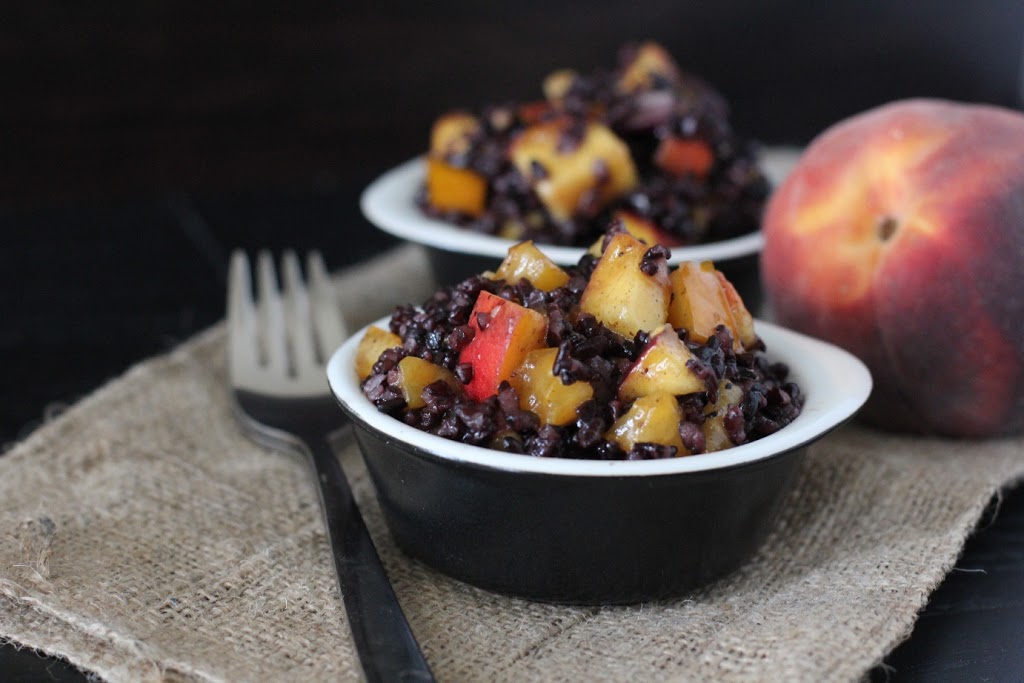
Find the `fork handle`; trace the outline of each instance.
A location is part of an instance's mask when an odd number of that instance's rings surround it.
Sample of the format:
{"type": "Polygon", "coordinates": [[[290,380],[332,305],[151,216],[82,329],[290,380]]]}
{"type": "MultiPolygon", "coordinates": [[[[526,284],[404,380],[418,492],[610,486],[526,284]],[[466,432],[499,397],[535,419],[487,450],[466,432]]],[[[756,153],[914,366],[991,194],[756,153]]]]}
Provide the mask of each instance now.
{"type": "Polygon", "coordinates": [[[397,681],[434,681],[433,675],[421,652],[387,576],[340,464],[326,439],[319,438],[306,441],[315,469],[328,533],[342,596],[357,652],[369,683],[397,681]]]}

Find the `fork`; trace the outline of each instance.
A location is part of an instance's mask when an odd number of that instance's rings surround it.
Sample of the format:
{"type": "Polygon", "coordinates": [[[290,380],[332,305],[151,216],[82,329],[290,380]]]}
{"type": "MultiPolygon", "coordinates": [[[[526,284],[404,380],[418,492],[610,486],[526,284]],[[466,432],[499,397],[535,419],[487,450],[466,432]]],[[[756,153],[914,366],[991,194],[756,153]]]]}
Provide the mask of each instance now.
{"type": "Polygon", "coordinates": [[[279,287],[273,259],[266,249],[257,255],[257,299],[253,298],[249,260],[241,250],[232,253],[228,289],[228,371],[236,415],[246,435],[269,448],[303,452],[313,464],[340,589],[358,656],[368,681],[434,680],[391,586],[328,437],[345,425],[341,412],[330,393],[325,374],[326,359],[348,334],[322,256],[315,250],[308,255],[306,269],[309,286],[305,285],[296,253],[290,249],[282,254],[283,290],[279,287]]]}

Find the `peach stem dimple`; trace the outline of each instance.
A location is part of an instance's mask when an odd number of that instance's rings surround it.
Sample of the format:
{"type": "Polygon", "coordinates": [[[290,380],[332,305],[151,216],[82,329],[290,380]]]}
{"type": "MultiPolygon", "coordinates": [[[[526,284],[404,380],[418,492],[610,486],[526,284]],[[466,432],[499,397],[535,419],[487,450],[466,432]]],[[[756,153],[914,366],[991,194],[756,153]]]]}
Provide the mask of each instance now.
{"type": "Polygon", "coordinates": [[[877,233],[880,241],[885,242],[889,241],[895,234],[899,226],[897,219],[887,215],[880,218],[877,224],[877,233]]]}

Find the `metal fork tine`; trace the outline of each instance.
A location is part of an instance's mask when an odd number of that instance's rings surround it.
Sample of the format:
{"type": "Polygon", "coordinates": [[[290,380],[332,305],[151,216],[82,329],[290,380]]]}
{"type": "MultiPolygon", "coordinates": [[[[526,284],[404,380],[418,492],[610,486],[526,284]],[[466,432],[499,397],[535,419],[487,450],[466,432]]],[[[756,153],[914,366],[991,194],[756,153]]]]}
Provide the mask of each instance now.
{"type": "Polygon", "coordinates": [[[232,374],[236,376],[239,365],[247,366],[255,365],[257,356],[256,329],[256,317],[252,294],[250,265],[246,254],[241,250],[235,250],[232,254],[230,262],[227,313],[229,331],[228,338],[231,346],[229,356],[232,360],[232,374]]]}
{"type": "Polygon", "coordinates": [[[282,256],[284,288],[284,311],[287,329],[290,335],[292,357],[296,374],[313,373],[321,376],[322,370],[317,362],[316,351],[312,327],[309,297],[306,286],[303,281],[298,258],[293,250],[286,250],[282,256]]]}
{"type": "Polygon", "coordinates": [[[287,250],[281,258],[282,291],[269,250],[259,252],[255,265],[258,300],[254,301],[249,261],[241,250],[232,254],[228,299],[229,379],[239,421],[246,433],[257,442],[284,450],[298,449],[308,455],[314,468],[341,594],[358,655],[369,681],[414,680],[435,681],[396,598],[329,438],[345,423],[329,391],[323,364],[347,334],[334,286],[319,252],[309,253],[304,284],[296,252],[287,250]]]}
{"type": "Polygon", "coordinates": [[[307,270],[310,280],[312,316],[318,346],[321,356],[321,361],[325,362],[337,347],[344,341],[348,334],[340,308],[334,284],[328,273],[322,256],[319,251],[311,251],[307,257],[307,270]]]}
{"type": "Polygon", "coordinates": [[[285,325],[282,303],[273,261],[269,251],[261,250],[258,255],[257,266],[257,284],[259,295],[257,306],[260,325],[260,338],[262,345],[264,366],[270,370],[279,373],[283,376],[287,374],[288,364],[285,325]]]}

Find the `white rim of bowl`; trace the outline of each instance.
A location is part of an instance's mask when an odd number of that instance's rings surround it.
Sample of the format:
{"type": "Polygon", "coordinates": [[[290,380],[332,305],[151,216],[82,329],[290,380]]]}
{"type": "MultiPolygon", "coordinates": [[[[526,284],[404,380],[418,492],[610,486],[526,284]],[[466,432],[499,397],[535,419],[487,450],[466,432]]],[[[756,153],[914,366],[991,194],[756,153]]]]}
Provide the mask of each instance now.
{"type": "MultiPolygon", "coordinates": [[[[423,214],[415,201],[416,192],[425,179],[425,166],[423,157],[416,157],[405,162],[381,175],[364,190],[360,199],[361,210],[367,219],[382,230],[396,237],[446,251],[492,257],[499,261],[505,258],[508,250],[516,241],[471,231],[423,214]]],[[[759,231],[738,237],[707,244],[672,248],[669,263],[710,260],[720,262],[757,254],[763,249],[763,234],[759,231]]],[[[539,242],[535,245],[559,265],[575,265],[587,249],[581,248],[543,244],[539,242]]]]}
{"type": "MultiPolygon", "coordinates": [[[[766,345],[768,360],[785,362],[790,367],[790,379],[798,384],[805,397],[805,404],[798,418],[778,432],[750,443],[713,453],[666,459],[642,461],[609,461],[550,458],[505,453],[442,438],[417,429],[379,411],[363,394],[353,366],[356,349],[367,328],[363,328],[343,344],[330,358],[327,368],[328,382],[337,400],[366,424],[391,438],[415,446],[443,459],[504,471],[572,476],[651,476],[715,470],[750,463],[795,449],[814,441],[852,417],[867,399],[872,387],[872,379],[866,366],[852,354],[831,344],[761,320],[755,320],[756,330],[766,345]]],[[[387,329],[389,317],[385,317],[371,324],[387,329]]]]}

